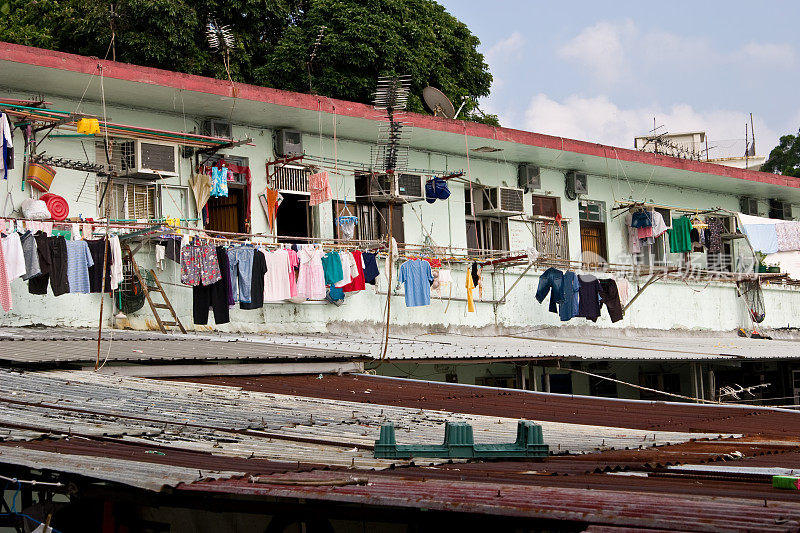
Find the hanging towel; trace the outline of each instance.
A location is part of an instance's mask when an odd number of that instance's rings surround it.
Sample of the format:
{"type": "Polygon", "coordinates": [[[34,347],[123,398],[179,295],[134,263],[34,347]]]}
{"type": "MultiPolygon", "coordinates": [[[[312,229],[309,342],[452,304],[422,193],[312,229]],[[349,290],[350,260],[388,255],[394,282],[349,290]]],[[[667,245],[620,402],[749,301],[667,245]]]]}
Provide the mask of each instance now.
{"type": "Polygon", "coordinates": [[[683,253],[691,251],[691,220],[686,217],[681,217],[672,220],[672,228],[668,230],[669,235],[670,251],[672,253],[683,253]]]}
{"type": "Polygon", "coordinates": [[[2,146],[2,150],[0,154],[0,165],[2,165],[4,179],[8,179],[8,170],[14,168],[12,131],[6,115],[5,113],[0,113],[0,145],[2,146]]]}
{"type": "Polygon", "coordinates": [[[109,246],[111,254],[110,286],[111,290],[117,290],[120,282],[123,277],[123,269],[121,247],[118,235],[112,235],[109,240],[109,246]]]}
{"type": "Polygon", "coordinates": [[[776,225],[768,224],[744,224],[743,229],[754,251],[760,252],[766,254],[771,254],[779,251],[776,229],[776,225]]]}
{"type": "Polygon", "coordinates": [[[277,215],[277,210],[283,198],[281,194],[275,189],[268,188],[259,196],[262,207],[267,217],[268,224],[271,232],[274,232],[277,215]]]}

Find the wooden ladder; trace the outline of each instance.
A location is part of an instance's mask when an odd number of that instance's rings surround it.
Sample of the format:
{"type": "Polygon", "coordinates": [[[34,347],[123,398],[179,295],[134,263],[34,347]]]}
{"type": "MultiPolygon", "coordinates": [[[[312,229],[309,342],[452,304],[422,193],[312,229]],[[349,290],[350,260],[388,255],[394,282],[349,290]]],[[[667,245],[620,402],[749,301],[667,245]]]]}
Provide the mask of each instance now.
{"type": "Polygon", "coordinates": [[[132,269],[141,286],[146,299],[162,333],[167,333],[166,327],[178,327],[184,335],[186,331],[173,308],[154,270],[150,269],[149,271],[158,288],[149,288],[146,281],[143,277],[135,260],[131,249],[127,245],[123,248],[131,264],[132,269]],[[160,309],[168,309],[172,317],[172,321],[166,321],[161,318],[158,311],[160,309]],[[157,303],[153,302],[150,293],[160,293],[164,303],[157,303]]]}

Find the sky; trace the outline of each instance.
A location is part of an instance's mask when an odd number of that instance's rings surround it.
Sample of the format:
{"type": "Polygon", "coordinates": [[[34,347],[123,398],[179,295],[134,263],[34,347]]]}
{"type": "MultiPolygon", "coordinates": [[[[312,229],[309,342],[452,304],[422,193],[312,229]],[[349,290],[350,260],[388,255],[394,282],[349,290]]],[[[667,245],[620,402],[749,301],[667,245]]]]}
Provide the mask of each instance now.
{"type": "Polygon", "coordinates": [[[744,154],[745,125],[753,113],[757,155],[768,155],[782,134],[797,133],[800,122],[800,32],[796,31],[800,14],[800,1],[743,2],[738,0],[698,2],[631,2],[499,0],[438,0],[452,14],[466,24],[481,41],[480,49],[494,77],[491,95],[481,101],[481,109],[498,115],[503,126],[623,147],[632,148],[634,136],[645,135],[655,126],[664,126],[659,132],[705,131],[709,137],[710,158],[744,154]]]}

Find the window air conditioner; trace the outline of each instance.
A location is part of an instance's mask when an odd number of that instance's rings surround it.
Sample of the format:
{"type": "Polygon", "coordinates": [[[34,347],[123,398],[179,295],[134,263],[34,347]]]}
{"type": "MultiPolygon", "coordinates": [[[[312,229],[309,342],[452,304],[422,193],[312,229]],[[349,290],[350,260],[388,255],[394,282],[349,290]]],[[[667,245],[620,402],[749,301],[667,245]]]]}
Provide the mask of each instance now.
{"type": "Polygon", "coordinates": [[[574,171],[566,172],[566,178],[568,187],[576,194],[588,194],[588,180],[586,174],[578,173],[574,171]]]}
{"type": "Polygon", "coordinates": [[[524,211],[523,203],[524,193],[523,189],[504,187],[483,188],[482,194],[478,197],[482,199],[482,206],[476,210],[476,214],[484,216],[489,216],[508,217],[522,214],[524,211]]]}
{"type": "Polygon", "coordinates": [[[290,157],[303,155],[302,133],[299,131],[287,129],[281,129],[276,131],[275,136],[275,153],[277,157],[290,157]]]}
{"type": "Polygon", "coordinates": [[[518,168],[518,186],[526,192],[536,189],[540,189],[541,185],[540,168],[533,165],[527,164],[520,164],[518,168]]]}
{"type": "Polygon", "coordinates": [[[232,139],[232,124],[229,122],[221,120],[208,119],[203,121],[201,130],[203,135],[214,137],[229,139],[232,139]]]}
{"type": "MultiPolygon", "coordinates": [[[[117,176],[147,179],[155,179],[178,176],[179,157],[177,144],[161,143],[145,140],[111,139],[109,145],[109,149],[111,158],[109,171],[117,172],[117,176]]],[[[96,146],[96,160],[101,164],[106,164],[105,150],[102,141],[97,141],[96,146]]]]}
{"type": "Polygon", "coordinates": [[[374,201],[394,201],[404,203],[420,201],[424,198],[425,190],[425,180],[423,176],[415,174],[401,173],[395,174],[393,180],[391,175],[384,173],[359,172],[356,176],[356,191],[358,196],[365,196],[374,201]]]}

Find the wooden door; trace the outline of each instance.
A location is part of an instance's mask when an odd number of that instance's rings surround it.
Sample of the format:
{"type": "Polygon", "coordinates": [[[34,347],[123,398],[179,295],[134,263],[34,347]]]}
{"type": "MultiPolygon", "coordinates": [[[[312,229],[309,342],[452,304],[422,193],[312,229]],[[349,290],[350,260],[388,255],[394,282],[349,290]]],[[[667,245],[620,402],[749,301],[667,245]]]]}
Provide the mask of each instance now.
{"type": "Polygon", "coordinates": [[[607,261],[607,253],[605,237],[605,224],[597,222],[580,221],[581,246],[583,257],[601,258],[607,261]]]}

